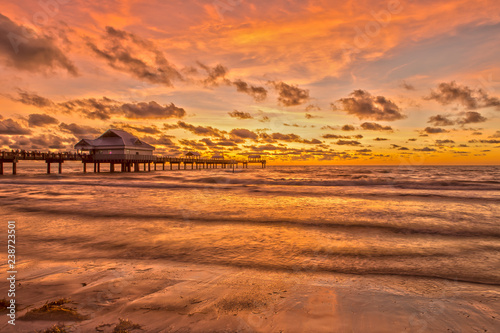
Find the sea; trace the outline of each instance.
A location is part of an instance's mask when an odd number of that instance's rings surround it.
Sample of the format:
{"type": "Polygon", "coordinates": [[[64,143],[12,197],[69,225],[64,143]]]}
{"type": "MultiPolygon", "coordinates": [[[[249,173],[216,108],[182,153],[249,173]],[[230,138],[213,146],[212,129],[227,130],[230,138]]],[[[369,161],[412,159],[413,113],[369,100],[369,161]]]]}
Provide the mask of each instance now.
{"type": "Polygon", "coordinates": [[[500,285],[500,166],[277,166],[269,165],[264,169],[254,165],[246,169],[173,170],[134,173],[82,172],[81,162],[65,162],[62,174],[46,175],[46,163],[22,161],[18,166],[18,175],[12,176],[6,164],[5,175],[0,176],[0,214],[6,229],[8,219],[17,221],[18,260],[133,259],[205,264],[289,272],[322,272],[326,274],[381,275],[447,280],[494,285],[500,285]]]}

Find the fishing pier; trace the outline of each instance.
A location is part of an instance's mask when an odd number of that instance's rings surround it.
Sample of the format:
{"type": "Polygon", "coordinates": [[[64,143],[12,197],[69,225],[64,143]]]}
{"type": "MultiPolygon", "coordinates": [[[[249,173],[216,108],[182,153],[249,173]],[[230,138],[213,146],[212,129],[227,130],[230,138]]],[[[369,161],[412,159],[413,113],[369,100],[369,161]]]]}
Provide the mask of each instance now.
{"type": "Polygon", "coordinates": [[[250,159],[246,160],[205,158],[191,157],[175,157],[151,155],[113,154],[100,154],[64,153],[16,152],[10,152],[2,151],[0,154],[0,175],[4,175],[4,164],[12,164],[12,174],[17,175],[17,163],[20,161],[45,161],[47,168],[47,175],[53,172],[62,173],[64,161],[82,161],[83,173],[90,172],[98,173],[101,172],[101,164],[109,164],[109,168],[110,172],[133,172],[146,171],[148,172],[160,170],[166,170],[166,165],[171,170],[202,169],[215,169],[220,168],[224,169],[248,168],[248,164],[260,164],[262,168],[266,168],[266,160],[262,159],[250,159]],[[92,168],[89,170],[88,165],[92,168]]]}
{"type": "Polygon", "coordinates": [[[247,160],[225,159],[223,155],[218,153],[210,158],[203,158],[199,152],[187,152],[184,157],[177,157],[154,155],[155,147],[122,130],[110,129],[95,139],[81,139],[74,147],[77,152],[61,152],[57,153],[51,152],[44,153],[32,151],[0,151],[0,175],[4,175],[4,163],[12,163],[12,174],[17,174],[17,163],[24,160],[45,161],[47,166],[47,174],[51,173],[51,165],[57,165],[58,173],[62,173],[62,167],[65,161],[81,161],[83,165],[83,172],[87,173],[87,165],[93,165],[93,172],[98,174],[101,170],[101,164],[109,164],[109,172],[139,172],[142,164],[144,171],[152,172],[152,167],[155,172],[160,164],[161,169],[165,171],[165,165],[169,164],[170,170],[183,168],[185,171],[190,165],[190,169],[212,169],[221,168],[226,169],[230,168],[235,169],[241,164],[242,168],[248,168],[248,164],[261,164],[262,168],[266,168],[266,161],[258,155],[250,155],[247,160]]]}

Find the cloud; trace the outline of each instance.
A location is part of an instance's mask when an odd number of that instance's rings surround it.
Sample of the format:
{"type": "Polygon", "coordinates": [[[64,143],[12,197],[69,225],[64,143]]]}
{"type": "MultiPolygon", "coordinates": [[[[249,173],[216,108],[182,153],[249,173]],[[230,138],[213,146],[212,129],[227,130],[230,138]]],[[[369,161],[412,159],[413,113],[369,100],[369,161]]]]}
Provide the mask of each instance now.
{"type": "Polygon", "coordinates": [[[496,131],[495,133],[488,137],[491,138],[500,138],[500,131],[496,131]]]}
{"type": "Polygon", "coordinates": [[[490,97],[486,92],[481,89],[472,89],[464,85],[459,85],[454,81],[448,83],[444,82],[439,84],[436,90],[431,91],[431,94],[423,99],[430,100],[434,100],[443,105],[448,105],[452,103],[457,103],[468,109],[477,109],[495,106],[500,111],[500,99],[494,97],[490,97]]]}
{"type": "Polygon", "coordinates": [[[467,142],[472,143],[481,143],[496,144],[500,143],[500,140],[470,140],[467,142]]]}
{"type": "Polygon", "coordinates": [[[248,83],[238,79],[238,80],[232,82],[231,84],[235,86],[238,92],[246,93],[247,94],[253,97],[255,101],[260,102],[266,99],[267,97],[267,90],[263,87],[256,86],[248,84],[248,83]]]}
{"type": "Polygon", "coordinates": [[[352,137],[350,136],[345,136],[333,134],[326,134],[321,136],[326,139],[349,139],[352,137]]]}
{"type": "Polygon", "coordinates": [[[356,128],[352,125],[345,124],[347,125],[342,126],[341,130],[344,131],[354,131],[355,129],[356,128]]]}
{"type": "Polygon", "coordinates": [[[0,57],[7,66],[20,70],[32,72],[47,72],[48,70],[63,69],[74,76],[78,75],[78,71],[72,61],[68,59],[61,49],[57,45],[55,39],[49,36],[43,35],[38,35],[33,31],[21,25],[17,24],[4,15],[0,14],[0,57]]]}
{"type": "Polygon", "coordinates": [[[406,118],[406,116],[401,113],[401,109],[392,101],[382,96],[373,96],[365,90],[354,90],[349,96],[351,97],[344,98],[337,100],[342,104],[343,111],[356,116],[360,119],[369,119],[381,121],[393,121],[406,118]]]}
{"type": "Polygon", "coordinates": [[[153,119],[182,118],[186,115],[186,111],[182,108],[175,106],[173,103],[161,105],[154,101],[133,103],[125,103],[105,97],[97,98],[75,99],[57,103],[33,93],[23,91],[19,91],[19,97],[12,99],[21,103],[60,112],[71,113],[79,113],[87,118],[105,120],[110,119],[113,115],[122,116],[131,119],[153,119]]]}
{"type": "Polygon", "coordinates": [[[59,122],[57,119],[51,116],[44,114],[30,114],[28,118],[28,123],[30,127],[39,127],[49,125],[58,124],[59,122]]]}
{"type": "Polygon", "coordinates": [[[412,150],[416,151],[427,152],[431,152],[436,151],[436,149],[427,147],[426,147],[419,149],[420,148],[415,148],[412,150]]]}
{"type": "Polygon", "coordinates": [[[415,90],[415,87],[411,84],[410,84],[403,80],[400,84],[400,88],[401,87],[407,90],[415,90]]]}
{"type": "Polygon", "coordinates": [[[452,144],[456,143],[452,140],[446,139],[444,140],[435,140],[435,144],[439,146],[442,145],[448,144],[452,144]]]}
{"type": "Polygon", "coordinates": [[[7,119],[3,120],[0,120],[0,134],[14,135],[18,135],[31,134],[31,130],[27,129],[29,128],[24,128],[22,125],[11,119],[7,119]]]}
{"type": "Polygon", "coordinates": [[[393,131],[392,127],[390,126],[383,126],[379,124],[371,122],[366,122],[360,125],[362,129],[366,130],[381,131],[393,131]]]}
{"type": "Polygon", "coordinates": [[[59,125],[59,129],[63,132],[70,133],[77,137],[87,136],[100,134],[101,132],[100,130],[89,126],[79,125],[75,123],[67,124],[63,122],[59,125]]]}
{"type": "MultiPolygon", "coordinates": [[[[153,125],[149,126],[131,125],[122,123],[113,123],[113,126],[119,129],[126,130],[131,130],[137,132],[149,134],[158,134],[163,133],[159,130],[157,126],[153,125]]],[[[177,125],[176,128],[178,128],[177,125]]]]}
{"type": "Polygon", "coordinates": [[[435,126],[447,126],[454,125],[455,123],[455,121],[449,119],[449,116],[443,115],[437,115],[435,116],[431,116],[429,119],[428,123],[430,123],[435,126]]]}
{"type": "Polygon", "coordinates": [[[249,113],[236,110],[227,113],[231,116],[229,117],[240,119],[253,119],[253,116],[249,113]]]}
{"type": "Polygon", "coordinates": [[[222,131],[218,129],[217,129],[210,126],[203,127],[205,126],[196,126],[186,123],[182,121],[178,121],[177,126],[178,124],[178,127],[189,131],[194,134],[202,136],[204,136],[223,137],[223,135],[228,133],[226,131],[222,131]]]}
{"type": "Polygon", "coordinates": [[[278,100],[281,105],[287,106],[294,106],[303,104],[307,102],[310,98],[309,94],[309,90],[302,89],[295,85],[290,85],[283,82],[269,81],[269,83],[274,87],[278,94],[278,100]]]}
{"type": "Polygon", "coordinates": [[[339,140],[334,144],[339,145],[347,145],[356,146],[361,144],[360,142],[352,140],[339,140]]]}
{"type": "Polygon", "coordinates": [[[45,148],[54,149],[62,149],[66,148],[67,144],[69,141],[60,137],[55,135],[50,134],[48,135],[40,135],[28,138],[30,145],[29,147],[32,149],[47,149],[45,148]]]}
{"type": "Polygon", "coordinates": [[[26,105],[31,105],[39,108],[43,108],[50,107],[54,106],[54,102],[47,98],[40,96],[35,93],[31,93],[26,91],[20,90],[18,92],[18,98],[10,98],[15,101],[20,102],[26,105]]]}
{"type": "Polygon", "coordinates": [[[245,139],[250,139],[255,140],[258,138],[258,134],[247,129],[233,129],[232,131],[231,129],[230,135],[238,138],[245,139]]]}
{"type": "Polygon", "coordinates": [[[226,84],[230,84],[230,81],[225,78],[225,77],[228,72],[227,68],[220,64],[215,65],[214,67],[210,67],[200,62],[196,62],[200,67],[205,70],[207,76],[202,82],[205,87],[210,87],[219,86],[221,83],[226,84]]]}
{"type": "Polygon", "coordinates": [[[177,147],[175,143],[167,136],[166,135],[162,135],[159,137],[147,136],[143,136],[142,139],[143,140],[149,144],[155,145],[159,145],[173,147],[177,147]]]}
{"type": "Polygon", "coordinates": [[[425,133],[430,134],[444,133],[449,132],[444,129],[435,127],[426,127],[424,130],[425,133]]]}
{"type": "Polygon", "coordinates": [[[386,141],[390,139],[386,138],[382,138],[378,137],[373,139],[375,141],[386,141]]]}
{"type": "Polygon", "coordinates": [[[105,34],[101,37],[100,46],[89,38],[86,39],[87,46],[99,57],[107,61],[108,65],[113,68],[120,71],[125,72],[141,80],[155,84],[162,84],[168,87],[172,87],[174,81],[184,79],[180,72],[166,59],[164,54],[151,42],[141,38],[131,33],[116,29],[109,26],[105,29],[105,34]]]}
{"type": "Polygon", "coordinates": [[[120,107],[126,117],[131,119],[144,118],[152,119],[153,118],[181,118],[186,115],[186,111],[182,108],[176,106],[172,103],[162,106],[153,100],[149,102],[129,103],[122,104],[120,107]]]}
{"type": "Polygon", "coordinates": [[[463,124],[476,123],[485,122],[487,119],[479,113],[475,111],[468,111],[470,112],[466,112],[464,117],[456,122],[463,124]]]}
{"type": "Polygon", "coordinates": [[[302,138],[299,135],[291,133],[289,134],[277,133],[273,133],[269,135],[265,133],[261,133],[260,138],[265,140],[267,142],[275,142],[276,140],[280,141],[289,142],[294,142],[306,144],[322,144],[321,140],[315,139],[310,139],[310,140],[302,138]]]}

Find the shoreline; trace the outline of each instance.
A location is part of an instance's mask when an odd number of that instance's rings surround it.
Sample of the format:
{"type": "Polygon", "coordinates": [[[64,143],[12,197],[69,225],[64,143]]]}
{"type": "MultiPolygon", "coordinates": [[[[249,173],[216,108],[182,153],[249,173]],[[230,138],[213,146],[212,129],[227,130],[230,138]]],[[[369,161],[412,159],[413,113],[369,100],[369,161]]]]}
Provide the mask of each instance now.
{"type": "MultiPolygon", "coordinates": [[[[491,332],[499,325],[500,287],[438,280],[434,279],[303,272],[288,273],[263,271],[254,269],[225,267],[214,265],[177,263],[161,260],[98,260],[53,261],[25,261],[19,264],[18,320],[30,309],[61,298],[69,298],[77,312],[91,318],[80,322],[65,322],[68,332],[90,332],[99,326],[100,332],[111,332],[121,317],[141,326],[144,332],[188,331],[193,332],[343,332],[347,331],[384,332],[442,332],[448,329],[452,331],[491,332]]],[[[16,333],[46,329],[59,321],[30,321],[16,320],[16,333]]],[[[12,328],[7,323],[0,328],[0,332],[7,332],[12,328]]]]}

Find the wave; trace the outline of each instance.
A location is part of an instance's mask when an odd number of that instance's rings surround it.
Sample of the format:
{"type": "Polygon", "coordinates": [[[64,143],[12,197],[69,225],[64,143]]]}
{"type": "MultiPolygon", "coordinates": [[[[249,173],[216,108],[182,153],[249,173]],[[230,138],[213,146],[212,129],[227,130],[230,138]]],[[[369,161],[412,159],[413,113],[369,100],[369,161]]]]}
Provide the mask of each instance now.
{"type": "Polygon", "coordinates": [[[154,213],[143,211],[139,213],[118,211],[106,211],[86,209],[79,209],[50,208],[46,206],[25,206],[12,205],[8,208],[25,213],[40,213],[56,215],[79,216],[84,216],[89,219],[120,219],[180,221],[214,225],[226,225],[228,224],[278,226],[282,225],[289,226],[297,226],[307,228],[313,228],[324,231],[337,229],[344,230],[358,230],[362,232],[377,231],[381,231],[407,235],[411,234],[432,235],[447,237],[453,237],[472,238],[476,237],[489,238],[500,238],[500,228],[493,226],[486,225],[482,228],[476,225],[468,228],[456,226],[446,228],[445,226],[433,224],[434,225],[410,225],[382,224],[375,221],[364,220],[329,220],[325,219],[317,220],[299,220],[291,218],[252,218],[244,216],[240,217],[228,217],[212,215],[194,215],[193,213],[185,214],[181,212],[168,214],[164,213],[154,213]]]}

